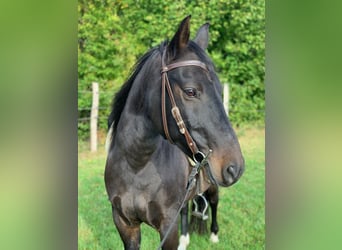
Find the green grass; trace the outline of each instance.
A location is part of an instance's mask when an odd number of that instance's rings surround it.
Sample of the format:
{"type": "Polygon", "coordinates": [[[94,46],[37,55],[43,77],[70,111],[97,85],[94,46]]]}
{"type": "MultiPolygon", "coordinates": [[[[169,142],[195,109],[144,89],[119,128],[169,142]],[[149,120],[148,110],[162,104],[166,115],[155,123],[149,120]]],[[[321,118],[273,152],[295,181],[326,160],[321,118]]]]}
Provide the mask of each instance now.
{"type": "MultiPolygon", "coordinates": [[[[237,131],[238,136],[245,159],[246,170],[238,183],[231,187],[227,188],[220,188],[220,198],[218,210],[218,223],[220,228],[219,235],[220,242],[216,244],[210,243],[209,236],[199,236],[195,234],[191,235],[191,240],[188,250],[197,250],[250,249],[265,249],[265,154],[264,147],[265,141],[263,128],[247,128],[237,131]]],[[[90,153],[86,151],[86,144],[80,141],[79,146],[79,162],[78,185],[79,189],[78,198],[78,246],[79,250],[94,249],[98,250],[105,249],[123,249],[123,245],[112,220],[111,211],[111,207],[106,194],[103,177],[105,162],[105,154],[102,146],[97,153],[90,153]]],[[[144,250],[156,249],[159,243],[159,235],[155,230],[142,223],[142,236],[141,249],[144,250]]]]}

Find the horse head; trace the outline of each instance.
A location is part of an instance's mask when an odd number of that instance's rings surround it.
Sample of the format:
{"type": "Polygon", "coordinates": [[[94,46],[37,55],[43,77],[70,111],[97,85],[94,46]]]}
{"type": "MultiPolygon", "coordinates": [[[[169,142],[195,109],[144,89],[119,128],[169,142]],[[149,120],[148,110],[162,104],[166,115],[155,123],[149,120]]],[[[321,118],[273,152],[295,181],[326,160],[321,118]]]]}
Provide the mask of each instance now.
{"type": "Polygon", "coordinates": [[[209,24],[207,23],[200,27],[194,40],[189,40],[190,34],[190,16],[187,16],[181,23],[177,31],[170,42],[161,49],[161,64],[164,68],[159,72],[158,83],[153,83],[155,91],[151,93],[150,98],[154,100],[150,102],[149,106],[151,119],[161,135],[175,143],[182,151],[190,157],[200,158],[212,151],[208,159],[211,171],[218,184],[222,186],[229,186],[235,183],[241,176],[244,170],[244,161],[238,140],[235,133],[225,112],[222,101],[222,86],[214,69],[213,63],[205,52],[208,46],[209,36],[208,32],[209,24]],[[170,93],[163,99],[161,94],[163,90],[162,81],[167,81],[169,82],[174,101],[171,100],[170,93]],[[198,151],[196,153],[189,145],[189,138],[184,136],[184,132],[179,123],[183,123],[198,151]],[[177,105],[182,119],[180,120],[174,119],[171,111],[174,105],[177,105]],[[166,72],[166,79],[163,80],[163,71],[166,72]],[[163,114],[163,102],[165,103],[165,114],[163,114]],[[163,115],[165,116],[165,122],[160,121],[163,115]]]}

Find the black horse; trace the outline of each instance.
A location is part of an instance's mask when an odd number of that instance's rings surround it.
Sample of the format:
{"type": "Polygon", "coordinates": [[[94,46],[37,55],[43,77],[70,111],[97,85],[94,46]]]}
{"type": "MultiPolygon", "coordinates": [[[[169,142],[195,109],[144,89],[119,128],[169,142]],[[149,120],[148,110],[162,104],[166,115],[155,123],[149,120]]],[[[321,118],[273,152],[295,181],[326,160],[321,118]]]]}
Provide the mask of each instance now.
{"type": "Polygon", "coordinates": [[[177,249],[178,241],[178,226],[174,222],[179,210],[186,200],[191,199],[196,193],[205,191],[213,183],[227,187],[234,184],[242,175],[244,168],[244,161],[237,138],[225,113],[221,100],[222,88],[214,69],[213,64],[205,52],[208,42],[208,24],[202,25],[193,41],[189,40],[190,30],[190,15],[181,22],[176,33],[170,42],[164,42],[149,51],[138,61],[132,74],[115,97],[108,123],[113,125],[105,170],[105,181],[107,193],[112,206],[113,219],[124,245],[125,249],[139,249],[141,239],[140,224],[144,222],[159,231],[163,249],[177,249]],[[192,171],[186,157],[192,157],[197,164],[199,173],[192,171]]]}

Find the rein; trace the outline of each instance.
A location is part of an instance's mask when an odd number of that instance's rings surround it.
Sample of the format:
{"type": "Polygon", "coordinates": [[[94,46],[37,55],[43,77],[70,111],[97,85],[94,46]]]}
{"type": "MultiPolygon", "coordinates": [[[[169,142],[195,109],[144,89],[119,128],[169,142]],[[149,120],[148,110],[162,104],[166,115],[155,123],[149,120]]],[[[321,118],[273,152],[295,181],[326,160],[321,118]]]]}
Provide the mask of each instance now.
{"type": "Polygon", "coordinates": [[[173,144],[174,144],[173,140],[171,139],[168,127],[166,115],[166,107],[165,90],[167,90],[170,100],[172,106],[171,111],[173,117],[177,124],[180,133],[183,134],[186,140],[187,144],[193,155],[193,159],[195,163],[189,176],[185,195],[179,208],[163,239],[157,249],[158,250],[162,247],[179,215],[187,199],[190,192],[196,184],[196,177],[203,166],[211,183],[215,185],[219,185],[218,184],[212,173],[208,160],[208,158],[212,151],[210,148],[209,151],[206,155],[199,150],[196,144],[185,125],[184,121],[182,117],[179,109],[176,103],[168,77],[167,72],[180,67],[191,66],[195,66],[201,68],[208,73],[210,73],[206,65],[200,61],[196,60],[190,60],[179,62],[174,63],[167,65],[165,63],[166,51],[166,47],[162,54],[162,68],[161,72],[162,84],[161,105],[162,115],[162,121],[165,135],[168,140],[173,144]]]}
{"type": "MultiPolygon", "coordinates": [[[[202,167],[204,167],[208,170],[209,165],[208,161],[208,157],[212,151],[211,149],[208,154],[203,158],[201,162],[196,161],[195,159],[195,165],[192,170],[189,176],[185,195],[180,205],[174,218],[169,227],[162,240],[157,249],[158,250],[160,250],[163,245],[165,242],[172,229],[172,227],[176,221],[187,199],[189,194],[192,189],[196,184],[196,177],[202,167]]],[[[210,175],[209,174],[211,180],[213,178],[215,185],[218,185],[216,181],[212,175],[211,176],[211,172],[209,169],[210,175]]]]}

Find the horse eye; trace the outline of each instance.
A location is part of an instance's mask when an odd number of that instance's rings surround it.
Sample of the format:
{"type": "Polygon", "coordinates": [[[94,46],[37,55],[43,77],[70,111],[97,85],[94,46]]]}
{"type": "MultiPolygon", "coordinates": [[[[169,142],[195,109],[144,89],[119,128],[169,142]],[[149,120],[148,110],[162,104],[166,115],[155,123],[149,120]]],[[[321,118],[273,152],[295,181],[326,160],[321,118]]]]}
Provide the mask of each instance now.
{"type": "Polygon", "coordinates": [[[184,90],[187,95],[187,96],[192,97],[196,97],[197,95],[197,90],[193,88],[188,88],[184,90]]]}

